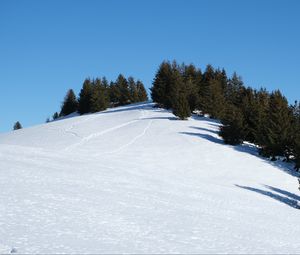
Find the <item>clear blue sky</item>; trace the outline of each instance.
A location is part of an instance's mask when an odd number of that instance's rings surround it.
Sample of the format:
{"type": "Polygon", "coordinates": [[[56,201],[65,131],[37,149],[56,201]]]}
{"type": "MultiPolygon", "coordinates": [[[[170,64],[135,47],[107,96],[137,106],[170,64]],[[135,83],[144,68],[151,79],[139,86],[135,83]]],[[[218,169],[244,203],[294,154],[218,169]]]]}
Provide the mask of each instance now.
{"type": "Polygon", "coordinates": [[[0,0],[0,7],[0,132],[11,130],[14,122],[18,120],[26,127],[44,122],[47,117],[58,111],[67,89],[72,88],[78,93],[85,77],[105,76],[109,79],[115,79],[118,74],[131,75],[142,80],[149,89],[158,65],[165,59],[188,63],[193,63],[203,69],[209,63],[217,67],[224,67],[230,75],[234,70],[242,76],[245,83],[256,88],[263,86],[270,90],[280,88],[291,102],[300,98],[300,1],[250,0],[189,1],[147,0],[94,1],[88,0],[42,0],[30,1],[0,0]]]}

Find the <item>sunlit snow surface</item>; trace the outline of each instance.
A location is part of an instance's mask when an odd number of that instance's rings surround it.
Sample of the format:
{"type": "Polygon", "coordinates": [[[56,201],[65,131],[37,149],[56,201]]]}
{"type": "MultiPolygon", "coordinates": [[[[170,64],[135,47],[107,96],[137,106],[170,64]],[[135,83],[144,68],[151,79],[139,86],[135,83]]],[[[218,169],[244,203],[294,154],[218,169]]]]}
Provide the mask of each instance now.
{"type": "Polygon", "coordinates": [[[296,209],[300,197],[297,180],[285,165],[279,166],[256,156],[255,149],[247,145],[236,147],[224,145],[217,134],[219,123],[206,118],[192,117],[187,121],[177,121],[169,111],[153,107],[152,103],[117,108],[98,113],[70,118],[0,135],[0,253],[9,253],[13,249],[18,253],[202,253],[300,253],[300,210],[296,209]]]}

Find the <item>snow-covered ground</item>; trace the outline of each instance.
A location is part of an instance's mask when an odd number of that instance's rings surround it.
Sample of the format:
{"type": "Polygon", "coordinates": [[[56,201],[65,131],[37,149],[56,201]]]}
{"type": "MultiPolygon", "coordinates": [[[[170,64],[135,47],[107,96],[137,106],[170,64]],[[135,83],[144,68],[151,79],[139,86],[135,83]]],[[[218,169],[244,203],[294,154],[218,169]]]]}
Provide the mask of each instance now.
{"type": "Polygon", "coordinates": [[[300,210],[296,208],[300,198],[297,180],[285,165],[273,164],[255,155],[254,149],[247,145],[236,147],[224,145],[217,134],[218,122],[204,118],[193,117],[186,121],[175,120],[172,114],[162,109],[152,108],[152,104],[138,104],[98,113],[70,118],[0,135],[0,253],[9,253],[13,248],[16,253],[285,253],[300,253],[300,210]]]}

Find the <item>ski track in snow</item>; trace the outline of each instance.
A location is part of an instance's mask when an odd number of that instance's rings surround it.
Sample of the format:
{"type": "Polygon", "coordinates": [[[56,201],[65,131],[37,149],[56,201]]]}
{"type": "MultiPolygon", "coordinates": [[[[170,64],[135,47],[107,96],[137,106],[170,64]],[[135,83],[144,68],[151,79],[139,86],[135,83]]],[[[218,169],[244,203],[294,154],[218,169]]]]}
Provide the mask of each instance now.
{"type": "MultiPolygon", "coordinates": [[[[114,154],[118,153],[128,147],[132,145],[138,140],[144,136],[149,128],[150,128],[152,123],[153,123],[153,120],[150,120],[147,125],[144,129],[143,132],[136,136],[129,142],[128,143],[123,145],[117,149],[116,150],[104,153],[105,154],[114,154]]],[[[96,156],[100,155],[102,154],[96,154],[96,156]]]]}

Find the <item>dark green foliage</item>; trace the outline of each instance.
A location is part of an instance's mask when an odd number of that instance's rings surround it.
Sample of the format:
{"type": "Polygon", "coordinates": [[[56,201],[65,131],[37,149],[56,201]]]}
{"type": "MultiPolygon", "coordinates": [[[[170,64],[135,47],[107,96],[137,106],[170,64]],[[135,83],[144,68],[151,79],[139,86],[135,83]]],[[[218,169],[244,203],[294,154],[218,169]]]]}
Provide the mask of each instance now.
{"type": "Polygon", "coordinates": [[[52,117],[53,120],[55,120],[59,118],[59,116],[58,112],[55,112],[52,117]]]}
{"type": "Polygon", "coordinates": [[[179,96],[178,94],[177,99],[175,102],[173,106],[173,114],[178,117],[182,120],[186,120],[187,118],[191,116],[191,113],[187,98],[184,92],[179,92],[179,96]]]}
{"type": "Polygon", "coordinates": [[[274,161],[277,156],[284,156],[288,157],[288,150],[287,146],[290,140],[289,138],[291,130],[292,114],[288,106],[288,103],[285,97],[283,97],[280,91],[275,91],[270,95],[268,120],[266,128],[266,132],[264,135],[264,144],[260,145],[262,146],[261,154],[265,156],[271,156],[274,161]]]}
{"type": "Polygon", "coordinates": [[[172,89],[171,93],[172,101],[172,106],[173,114],[178,117],[180,118],[178,119],[184,120],[188,118],[191,114],[189,103],[187,99],[187,94],[186,85],[184,81],[184,79],[180,72],[180,67],[174,62],[172,66],[172,78],[171,76],[172,82],[172,89]]]}
{"type": "Polygon", "coordinates": [[[188,102],[190,109],[191,112],[195,110],[196,110],[199,105],[199,96],[200,84],[202,80],[202,77],[201,70],[197,70],[194,65],[189,65],[184,67],[183,76],[187,97],[188,102]]]}
{"type": "Polygon", "coordinates": [[[234,73],[231,79],[228,80],[227,85],[225,91],[225,97],[226,99],[229,103],[238,107],[241,105],[242,97],[242,91],[244,88],[243,82],[241,78],[234,71],[234,73]]]}
{"type": "Polygon", "coordinates": [[[125,105],[130,103],[130,93],[128,83],[125,77],[121,74],[120,74],[117,79],[115,83],[115,87],[118,92],[118,105],[125,105]]]}
{"type": "Polygon", "coordinates": [[[138,97],[137,102],[143,102],[148,101],[148,96],[145,88],[142,82],[138,80],[136,84],[137,91],[138,97]]]}
{"type": "Polygon", "coordinates": [[[224,115],[225,116],[223,120],[221,120],[223,126],[221,126],[219,134],[223,139],[226,144],[235,145],[241,144],[243,141],[245,137],[246,132],[244,126],[245,126],[243,117],[242,113],[236,106],[232,105],[228,105],[226,111],[224,115]]]}
{"type": "Polygon", "coordinates": [[[111,82],[110,85],[109,90],[109,94],[111,106],[118,106],[119,104],[119,100],[121,96],[121,92],[120,91],[114,82],[111,82]]]}
{"type": "Polygon", "coordinates": [[[64,99],[61,109],[60,116],[65,116],[77,111],[78,109],[78,102],[73,90],[71,88],[67,93],[64,99]]]}
{"type": "Polygon", "coordinates": [[[18,121],[14,124],[13,129],[14,130],[22,129],[22,126],[20,122],[18,121]]]}
{"type": "Polygon", "coordinates": [[[138,102],[139,102],[139,98],[137,86],[136,82],[135,82],[133,77],[129,77],[128,80],[128,84],[130,96],[130,101],[131,103],[138,102]]]}
{"type": "Polygon", "coordinates": [[[298,170],[300,169],[300,103],[298,103],[297,100],[293,106],[291,106],[291,110],[293,114],[292,125],[292,130],[291,134],[292,134],[289,146],[291,149],[291,153],[294,157],[295,163],[295,169],[298,170]]]}
{"type": "Polygon", "coordinates": [[[199,106],[202,112],[205,113],[210,113],[211,105],[210,106],[211,96],[211,90],[210,85],[211,81],[215,79],[215,72],[214,68],[210,65],[207,65],[206,69],[203,75],[203,78],[200,84],[199,95],[199,106]]]}
{"type": "Polygon", "coordinates": [[[153,85],[151,89],[151,95],[153,102],[155,102],[159,104],[159,105],[168,109],[172,107],[172,95],[171,97],[172,91],[172,67],[170,63],[168,62],[163,62],[159,67],[154,79],[153,85]]]}
{"type": "Polygon", "coordinates": [[[107,93],[106,88],[104,84],[102,84],[101,80],[97,78],[92,82],[93,86],[93,89],[90,101],[90,112],[96,112],[104,110],[109,106],[109,99],[107,93]]]}
{"type": "Polygon", "coordinates": [[[91,112],[91,100],[93,92],[93,85],[90,79],[86,79],[83,84],[83,86],[80,92],[79,97],[79,103],[78,112],[81,114],[83,114],[91,112]]]}

